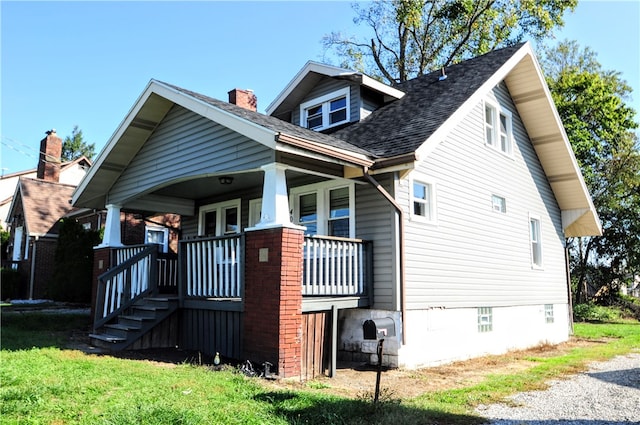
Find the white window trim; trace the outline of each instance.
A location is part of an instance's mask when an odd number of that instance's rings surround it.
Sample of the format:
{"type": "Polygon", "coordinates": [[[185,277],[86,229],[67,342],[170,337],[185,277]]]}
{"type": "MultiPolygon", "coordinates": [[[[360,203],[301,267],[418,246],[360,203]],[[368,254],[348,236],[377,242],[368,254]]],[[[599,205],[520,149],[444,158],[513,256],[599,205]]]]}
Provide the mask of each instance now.
{"type": "Polygon", "coordinates": [[[483,136],[485,145],[507,156],[511,157],[513,153],[514,136],[513,135],[513,114],[508,110],[502,107],[496,102],[486,99],[484,101],[482,110],[483,116],[482,122],[483,126],[483,136]],[[502,150],[500,142],[500,131],[499,118],[501,114],[507,116],[507,151],[502,150]],[[486,136],[486,108],[488,106],[494,110],[492,125],[493,129],[493,139],[490,144],[486,136]]]}
{"type": "Polygon", "coordinates": [[[531,265],[532,269],[541,270],[543,269],[544,265],[543,245],[542,238],[543,231],[542,228],[542,222],[540,216],[532,214],[529,214],[529,218],[527,223],[528,227],[528,235],[529,241],[530,257],[531,265]],[[531,221],[535,219],[538,223],[538,241],[540,260],[540,264],[536,264],[534,260],[533,242],[531,232],[531,221]]]}
{"type": "Polygon", "coordinates": [[[164,233],[164,242],[160,245],[162,246],[161,250],[164,254],[168,252],[169,244],[169,229],[165,227],[159,226],[149,225],[145,225],[145,243],[148,244],[150,243],[147,238],[147,235],[149,231],[161,232],[164,233]]]}
{"type": "Polygon", "coordinates": [[[349,187],[349,238],[355,238],[355,186],[353,182],[335,181],[329,181],[296,187],[290,189],[290,203],[293,213],[292,222],[299,225],[300,215],[299,197],[306,194],[317,193],[317,236],[328,236],[328,231],[329,217],[330,213],[329,208],[330,207],[329,198],[330,190],[349,187]]]}
{"type": "Polygon", "coordinates": [[[410,220],[430,224],[437,224],[437,207],[436,196],[437,186],[435,180],[420,174],[412,174],[409,180],[409,202],[410,220]],[[418,183],[424,185],[430,185],[431,189],[430,194],[430,202],[429,202],[431,209],[430,214],[430,218],[415,214],[414,209],[414,183],[418,183]]]}
{"type": "Polygon", "coordinates": [[[323,125],[321,127],[313,129],[315,131],[319,131],[340,125],[350,121],[350,87],[346,87],[323,96],[315,98],[300,104],[300,126],[306,128],[307,128],[307,109],[317,106],[322,105],[322,121],[323,125]],[[329,102],[341,97],[346,97],[346,120],[329,125],[329,102]]]}
{"type": "Polygon", "coordinates": [[[491,193],[491,207],[492,211],[498,214],[506,214],[507,212],[507,198],[504,196],[495,193],[491,193]],[[499,198],[503,200],[504,202],[504,211],[499,210],[495,208],[496,204],[494,202],[494,198],[499,198]]]}
{"type": "Polygon", "coordinates": [[[216,236],[224,236],[225,232],[222,229],[222,210],[231,207],[236,207],[238,216],[238,233],[240,232],[241,226],[241,201],[240,197],[235,199],[226,201],[202,206],[199,208],[198,231],[198,235],[204,235],[205,217],[206,213],[213,211],[217,211],[216,218],[217,221],[216,226],[216,236]]]}

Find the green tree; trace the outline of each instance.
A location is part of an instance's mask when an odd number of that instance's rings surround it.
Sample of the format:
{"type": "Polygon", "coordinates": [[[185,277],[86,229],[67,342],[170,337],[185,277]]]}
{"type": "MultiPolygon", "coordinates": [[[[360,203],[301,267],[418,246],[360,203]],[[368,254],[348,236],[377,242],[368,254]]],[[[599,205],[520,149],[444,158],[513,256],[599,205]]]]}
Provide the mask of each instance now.
{"type": "Polygon", "coordinates": [[[567,9],[574,10],[577,0],[459,0],[383,0],[361,4],[357,3],[353,6],[357,15],[353,23],[367,25],[372,30],[372,37],[365,39],[350,37],[335,32],[325,36],[323,42],[326,50],[334,50],[342,62],[340,66],[361,71],[394,84],[465,59],[483,54],[495,49],[519,42],[528,37],[539,40],[549,36],[553,29],[564,25],[562,17],[567,9]]]}
{"type": "Polygon", "coordinates": [[[52,280],[49,286],[49,296],[56,301],[80,302],[89,303],[91,297],[93,265],[93,247],[100,242],[99,232],[86,230],[75,219],[65,218],[60,221],[59,237],[55,255],[55,265],[52,280]]]}
{"type": "Polygon", "coordinates": [[[640,150],[636,133],[635,111],[625,103],[632,90],[617,72],[603,70],[593,51],[588,48],[581,49],[576,41],[564,41],[556,46],[545,50],[541,61],[552,96],[602,222],[604,233],[602,237],[590,237],[573,239],[570,246],[573,252],[572,271],[576,285],[576,300],[585,301],[589,284],[596,290],[604,285],[608,286],[608,293],[616,292],[614,287],[640,270],[640,150]]]}
{"type": "Polygon", "coordinates": [[[77,125],[75,125],[70,136],[65,137],[62,147],[62,152],[61,156],[63,161],[72,161],[84,155],[86,157],[91,160],[95,155],[95,144],[85,141],[82,131],[77,125]]]}

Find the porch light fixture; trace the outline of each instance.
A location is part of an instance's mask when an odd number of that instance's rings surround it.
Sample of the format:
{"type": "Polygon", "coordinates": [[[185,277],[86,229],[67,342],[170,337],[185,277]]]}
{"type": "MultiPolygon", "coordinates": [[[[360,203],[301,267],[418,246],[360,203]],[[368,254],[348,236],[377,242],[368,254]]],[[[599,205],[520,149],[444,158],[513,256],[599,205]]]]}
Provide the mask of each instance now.
{"type": "Polygon", "coordinates": [[[232,184],[233,180],[233,177],[231,176],[220,176],[219,179],[220,184],[224,185],[228,185],[232,184]]]}

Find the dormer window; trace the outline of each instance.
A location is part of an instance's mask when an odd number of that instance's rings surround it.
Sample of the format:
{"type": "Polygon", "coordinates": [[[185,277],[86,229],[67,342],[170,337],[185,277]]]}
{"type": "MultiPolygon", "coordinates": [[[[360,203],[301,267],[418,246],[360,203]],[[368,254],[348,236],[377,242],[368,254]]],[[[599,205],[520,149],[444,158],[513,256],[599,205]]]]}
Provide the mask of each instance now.
{"type": "Polygon", "coordinates": [[[342,89],[321,97],[312,99],[300,105],[300,125],[307,128],[318,131],[348,122],[349,118],[349,87],[342,89]]]}

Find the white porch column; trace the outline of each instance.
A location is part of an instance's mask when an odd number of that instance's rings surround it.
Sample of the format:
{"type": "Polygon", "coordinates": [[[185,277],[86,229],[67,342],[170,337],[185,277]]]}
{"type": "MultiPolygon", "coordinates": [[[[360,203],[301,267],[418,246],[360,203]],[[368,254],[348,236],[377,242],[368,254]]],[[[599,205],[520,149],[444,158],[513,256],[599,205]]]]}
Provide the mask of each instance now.
{"type": "Polygon", "coordinates": [[[271,163],[261,167],[265,173],[264,177],[261,216],[260,222],[253,227],[245,230],[254,230],[268,228],[286,227],[293,228],[303,228],[292,223],[290,219],[290,210],[287,191],[285,172],[287,166],[276,163],[271,163]]]}
{"type": "Polygon", "coordinates": [[[122,247],[121,236],[120,205],[109,204],[106,205],[107,213],[105,224],[105,229],[103,239],[101,244],[97,246],[97,248],[110,247],[122,247]]]}

